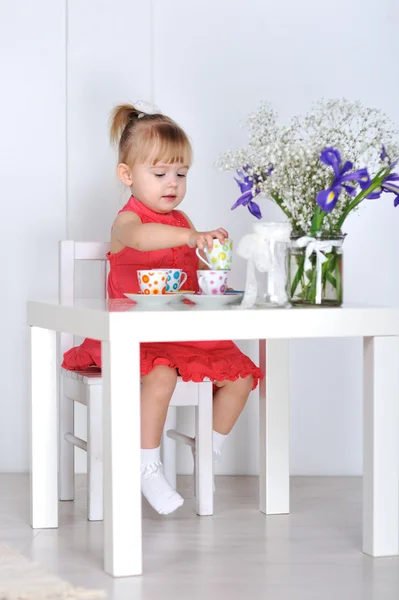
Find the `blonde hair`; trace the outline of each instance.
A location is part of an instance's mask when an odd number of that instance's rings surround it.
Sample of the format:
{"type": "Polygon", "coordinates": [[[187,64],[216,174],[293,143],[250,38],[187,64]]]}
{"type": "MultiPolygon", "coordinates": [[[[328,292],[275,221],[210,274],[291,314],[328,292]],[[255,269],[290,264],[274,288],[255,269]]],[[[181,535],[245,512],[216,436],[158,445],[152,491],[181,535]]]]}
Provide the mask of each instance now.
{"type": "Polygon", "coordinates": [[[132,105],[124,104],[115,107],[111,113],[110,122],[110,137],[111,143],[117,146],[119,162],[127,164],[131,169],[136,162],[142,163],[149,159],[153,165],[161,161],[167,163],[181,162],[190,167],[192,160],[192,148],[188,136],[176,122],[162,114],[144,114],[132,105]]]}

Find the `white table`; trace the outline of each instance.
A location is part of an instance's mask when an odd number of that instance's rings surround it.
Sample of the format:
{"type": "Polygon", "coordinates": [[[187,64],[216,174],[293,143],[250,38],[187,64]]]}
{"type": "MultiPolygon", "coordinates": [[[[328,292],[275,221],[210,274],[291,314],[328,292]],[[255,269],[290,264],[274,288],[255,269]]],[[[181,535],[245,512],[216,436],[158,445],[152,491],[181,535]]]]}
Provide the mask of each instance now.
{"type": "Polygon", "coordinates": [[[289,513],[289,363],[288,340],[293,338],[364,337],[364,407],[363,552],[375,556],[399,555],[399,307],[364,307],[252,310],[227,308],[211,311],[179,305],[158,311],[140,309],[127,301],[81,300],[67,306],[55,302],[33,301],[28,302],[28,322],[31,327],[31,524],[33,528],[54,528],[58,526],[57,462],[57,372],[59,361],[56,349],[56,330],[102,340],[104,400],[104,570],[115,577],[142,574],[140,463],[140,402],[139,343],[143,342],[248,339],[260,340],[260,365],[268,373],[260,388],[260,510],[267,514],[289,513]]]}

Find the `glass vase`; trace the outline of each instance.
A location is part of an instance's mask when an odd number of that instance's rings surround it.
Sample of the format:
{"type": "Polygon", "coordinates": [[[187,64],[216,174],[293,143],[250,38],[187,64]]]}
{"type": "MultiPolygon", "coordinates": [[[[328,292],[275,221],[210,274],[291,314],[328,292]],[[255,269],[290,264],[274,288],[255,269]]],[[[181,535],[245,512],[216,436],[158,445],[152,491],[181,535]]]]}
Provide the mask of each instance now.
{"type": "Polygon", "coordinates": [[[343,274],[342,267],[343,255],[342,246],[345,236],[341,234],[333,236],[321,234],[316,237],[310,236],[291,236],[288,261],[288,273],[287,290],[290,303],[295,306],[341,306],[343,301],[343,274]]]}
{"type": "Polygon", "coordinates": [[[253,224],[253,233],[247,235],[241,240],[237,249],[237,253],[247,260],[247,270],[245,292],[241,307],[250,308],[254,306],[263,307],[274,307],[285,306],[288,302],[287,291],[287,253],[290,240],[291,226],[286,223],[273,223],[262,222],[253,224]]]}

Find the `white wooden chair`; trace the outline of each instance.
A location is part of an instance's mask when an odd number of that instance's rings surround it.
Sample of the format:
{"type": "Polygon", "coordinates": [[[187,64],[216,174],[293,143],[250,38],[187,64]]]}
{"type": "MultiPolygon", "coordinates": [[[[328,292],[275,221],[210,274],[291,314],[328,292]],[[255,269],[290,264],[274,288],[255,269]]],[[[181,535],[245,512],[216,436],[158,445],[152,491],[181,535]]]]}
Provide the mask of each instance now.
{"type": "MultiPolygon", "coordinates": [[[[74,499],[74,447],[79,447],[87,452],[87,511],[89,520],[103,520],[102,437],[102,385],[101,372],[74,372],[60,368],[59,426],[59,499],[66,501],[74,499]],[[75,436],[74,425],[74,409],[75,401],[87,406],[87,442],[75,436]]],[[[198,515],[213,515],[213,509],[212,382],[208,380],[200,383],[184,382],[179,378],[174,394],[171,400],[162,440],[162,451],[166,477],[171,485],[176,489],[176,440],[195,448],[194,487],[196,498],[196,511],[198,515]],[[179,406],[195,406],[195,438],[191,438],[176,431],[176,411],[179,406]]],[[[99,261],[101,265],[101,274],[104,294],[106,298],[107,261],[105,256],[109,249],[108,243],[61,241],[59,247],[59,291],[60,301],[69,301],[75,298],[75,260],[99,261]]],[[[61,359],[64,352],[73,346],[73,335],[61,333],[59,346],[61,359]]]]}

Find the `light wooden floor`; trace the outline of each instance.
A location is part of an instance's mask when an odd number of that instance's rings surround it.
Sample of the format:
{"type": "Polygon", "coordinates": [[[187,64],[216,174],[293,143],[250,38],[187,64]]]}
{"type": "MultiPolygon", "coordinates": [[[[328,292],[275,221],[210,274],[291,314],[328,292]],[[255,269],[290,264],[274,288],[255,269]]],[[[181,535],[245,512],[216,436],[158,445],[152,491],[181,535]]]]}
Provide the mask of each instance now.
{"type": "Polygon", "coordinates": [[[191,477],[180,478],[180,489],[187,499],[182,509],[166,517],[157,516],[148,506],[144,505],[144,577],[115,580],[102,573],[102,523],[88,523],[85,519],[85,480],[80,477],[76,503],[62,503],[59,530],[32,531],[29,526],[28,477],[23,475],[4,475],[0,477],[0,540],[40,563],[47,569],[75,585],[106,589],[111,600],[192,600],[269,600],[397,600],[399,596],[399,558],[371,559],[361,553],[361,480],[357,478],[293,478],[291,483],[292,493],[292,513],[288,516],[265,517],[257,509],[257,479],[253,477],[217,477],[216,508],[214,517],[196,517],[192,495],[191,477]]]}

